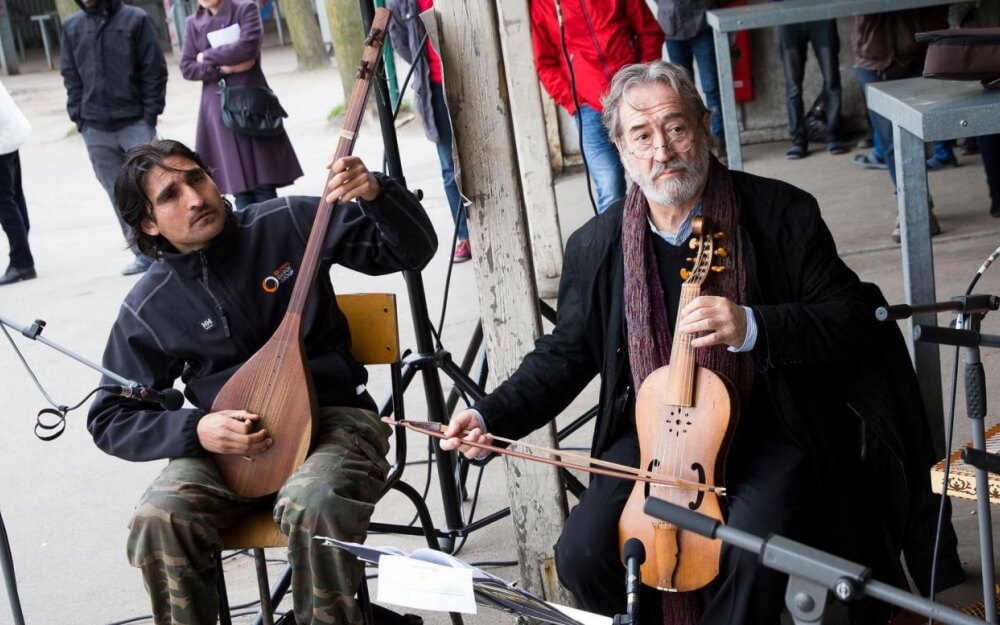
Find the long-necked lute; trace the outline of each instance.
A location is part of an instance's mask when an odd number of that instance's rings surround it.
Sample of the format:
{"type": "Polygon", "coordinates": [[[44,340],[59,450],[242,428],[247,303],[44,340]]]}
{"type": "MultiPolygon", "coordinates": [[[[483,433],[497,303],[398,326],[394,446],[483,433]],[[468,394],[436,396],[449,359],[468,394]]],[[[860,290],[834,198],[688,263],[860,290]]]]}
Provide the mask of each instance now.
{"type": "MultiPolygon", "coordinates": [[[[253,456],[233,454],[215,454],[215,461],[227,485],[238,494],[245,497],[257,497],[274,493],[304,460],[312,443],[318,410],[302,334],[302,316],[320,265],[321,249],[335,207],[326,201],[324,192],[307,243],[285,316],[272,336],[226,383],[215,399],[211,410],[241,409],[260,416],[258,427],[266,429],[274,443],[267,451],[253,456]]],[[[387,9],[377,9],[348,105],[334,160],[351,154],[364,112],[373,74],[377,71],[390,14],[387,9]]]]}
{"type": "MultiPolygon", "coordinates": [[[[641,469],[666,477],[705,484],[722,485],[725,455],[738,412],[738,402],[729,382],[714,372],[696,365],[691,334],[678,333],[675,326],[669,365],[656,369],[641,384],[637,397],[635,415],[640,447],[641,469]]],[[[636,483],[623,511],[619,525],[619,544],[623,547],[626,540],[635,536],[643,543],[647,557],[640,570],[643,584],[663,590],[690,591],[706,586],[718,575],[721,541],[704,537],[643,513],[644,500],[651,495],[723,521],[721,503],[716,490],[696,490],[671,488],[656,484],[636,483]]],[[[681,309],[700,295],[701,286],[712,272],[723,270],[721,265],[713,265],[714,257],[726,255],[714,247],[714,238],[706,219],[695,218],[692,246],[696,252],[693,269],[681,272],[684,279],[678,304],[677,324],[681,309]]]]}

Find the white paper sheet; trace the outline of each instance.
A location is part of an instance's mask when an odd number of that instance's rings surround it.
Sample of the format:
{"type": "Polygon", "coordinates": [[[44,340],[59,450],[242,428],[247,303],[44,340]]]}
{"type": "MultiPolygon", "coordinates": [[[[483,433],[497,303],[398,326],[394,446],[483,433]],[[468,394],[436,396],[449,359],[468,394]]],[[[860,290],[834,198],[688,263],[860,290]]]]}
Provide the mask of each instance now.
{"type": "Polygon", "coordinates": [[[237,22],[227,27],[207,33],[208,40],[211,47],[219,47],[225,45],[234,43],[238,41],[241,33],[240,25],[237,22]]]}
{"type": "Polygon", "coordinates": [[[382,555],[379,560],[378,601],[418,609],[435,610],[476,614],[476,605],[472,581],[472,570],[468,568],[455,568],[395,555],[382,555]]]}
{"type": "Polygon", "coordinates": [[[570,607],[550,602],[545,602],[549,605],[584,625],[612,625],[613,621],[612,618],[570,607]]]}

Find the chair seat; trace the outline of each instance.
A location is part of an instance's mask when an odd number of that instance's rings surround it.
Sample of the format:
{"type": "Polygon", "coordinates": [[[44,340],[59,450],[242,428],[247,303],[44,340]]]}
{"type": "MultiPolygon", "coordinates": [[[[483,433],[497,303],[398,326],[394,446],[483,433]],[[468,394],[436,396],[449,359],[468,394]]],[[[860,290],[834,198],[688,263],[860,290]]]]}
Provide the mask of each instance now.
{"type": "Polygon", "coordinates": [[[259,548],[284,547],[288,545],[288,537],[281,532],[277,524],[273,521],[271,508],[267,507],[253,512],[229,528],[222,531],[223,550],[235,550],[259,548]]]}

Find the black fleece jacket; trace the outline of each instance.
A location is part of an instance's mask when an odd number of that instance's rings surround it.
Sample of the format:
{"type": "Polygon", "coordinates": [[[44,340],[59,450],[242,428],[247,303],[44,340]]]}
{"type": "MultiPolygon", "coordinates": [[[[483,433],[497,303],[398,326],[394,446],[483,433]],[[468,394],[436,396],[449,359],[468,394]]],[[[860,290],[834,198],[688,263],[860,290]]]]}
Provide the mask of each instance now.
{"type": "MultiPolygon", "coordinates": [[[[197,438],[197,421],[209,411],[218,391],[233,373],[269,339],[285,315],[318,204],[318,198],[288,197],[272,200],[230,215],[223,232],[206,248],[186,254],[164,251],[127,296],[111,331],[103,359],[104,367],[122,376],[157,389],[171,388],[178,377],[185,383],[185,396],[195,407],[171,411],[104,392],[99,393],[89,410],[88,427],[98,446],[107,453],[132,461],[206,455],[197,438]]],[[[342,203],[335,211],[323,246],[321,266],[302,320],[304,341],[319,406],[375,407],[365,389],[368,373],[350,354],[350,336],[344,316],[336,306],[329,270],[334,263],[371,275],[424,267],[438,246],[435,233],[420,203],[391,179],[379,176],[383,191],[374,202],[342,203]]]]}
{"type": "Polygon", "coordinates": [[[77,2],[84,10],[69,17],[65,22],[61,43],[61,71],[67,94],[67,112],[80,130],[85,126],[107,131],[114,131],[141,120],[155,128],[159,115],[164,111],[167,77],[167,67],[152,19],[144,10],[124,4],[119,0],[107,0],[99,8],[88,9],[78,0],[77,2]]]}

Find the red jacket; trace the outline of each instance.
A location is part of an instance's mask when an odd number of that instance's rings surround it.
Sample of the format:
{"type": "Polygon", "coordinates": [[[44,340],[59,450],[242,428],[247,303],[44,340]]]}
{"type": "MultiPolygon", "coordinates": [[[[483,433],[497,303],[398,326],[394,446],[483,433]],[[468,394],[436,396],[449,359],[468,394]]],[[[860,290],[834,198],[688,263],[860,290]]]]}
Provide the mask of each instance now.
{"type": "MultiPolygon", "coordinates": [[[[644,0],[559,0],[562,8],[567,50],[572,61],[578,101],[602,112],[601,98],[606,92],[615,73],[624,65],[655,60],[662,58],[663,33],[644,0]]],[[[532,35],[536,67],[542,85],[558,104],[566,108],[571,114],[575,113],[569,73],[562,50],[559,28],[554,0],[531,0],[530,10],[532,35]]]]}

